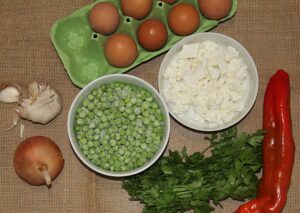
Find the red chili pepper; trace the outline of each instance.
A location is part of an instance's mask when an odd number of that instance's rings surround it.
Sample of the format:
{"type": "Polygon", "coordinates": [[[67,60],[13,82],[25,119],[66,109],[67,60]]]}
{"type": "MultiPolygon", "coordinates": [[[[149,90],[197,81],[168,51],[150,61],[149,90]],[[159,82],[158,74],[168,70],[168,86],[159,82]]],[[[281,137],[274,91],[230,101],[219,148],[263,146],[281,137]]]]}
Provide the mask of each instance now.
{"type": "Polygon", "coordinates": [[[294,160],[295,150],[295,146],[292,135],[292,129],[290,113],[290,93],[289,76],[284,70],[278,70],[276,74],[271,77],[265,94],[264,105],[264,117],[263,128],[267,131],[263,143],[263,175],[260,184],[258,194],[256,198],[239,207],[236,213],[255,213],[280,212],[283,208],[286,202],[288,189],[290,184],[294,160]]]}
{"type": "Polygon", "coordinates": [[[279,70],[272,78],[270,83],[274,83],[274,89],[276,128],[277,129],[275,137],[275,153],[276,151],[275,160],[276,164],[274,169],[273,180],[273,185],[271,193],[271,200],[264,205],[264,209],[270,212],[280,212],[284,206],[286,202],[288,189],[290,184],[294,160],[295,150],[295,145],[293,140],[292,131],[291,119],[290,112],[290,92],[289,77],[287,73],[283,70],[279,70]]]}

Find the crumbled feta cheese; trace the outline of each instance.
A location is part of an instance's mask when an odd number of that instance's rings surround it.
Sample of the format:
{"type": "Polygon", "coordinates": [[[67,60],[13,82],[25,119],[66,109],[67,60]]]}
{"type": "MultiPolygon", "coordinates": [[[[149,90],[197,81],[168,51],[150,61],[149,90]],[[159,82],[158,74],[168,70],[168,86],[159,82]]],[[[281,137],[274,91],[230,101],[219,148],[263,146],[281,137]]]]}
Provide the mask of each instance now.
{"type": "Polygon", "coordinates": [[[180,53],[180,57],[184,59],[197,58],[198,54],[199,44],[197,43],[193,44],[190,44],[184,45],[181,52],[180,53]]]}
{"type": "Polygon", "coordinates": [[[223,46],[213,41],[203,41],[205,42],[185,45],[179,53],[174,58],[163,74],[164,89],[162,90],[167,103],[171,106],[172,111],[181,118],[187,120],[191,123],[196,123],[203,126],[216,127],[221,125],[230,121],[242,111],[244,107],[246,98],[249,94],[249,79],[246,65],[243,61],[238,51],[232,46],[223,46]]]}

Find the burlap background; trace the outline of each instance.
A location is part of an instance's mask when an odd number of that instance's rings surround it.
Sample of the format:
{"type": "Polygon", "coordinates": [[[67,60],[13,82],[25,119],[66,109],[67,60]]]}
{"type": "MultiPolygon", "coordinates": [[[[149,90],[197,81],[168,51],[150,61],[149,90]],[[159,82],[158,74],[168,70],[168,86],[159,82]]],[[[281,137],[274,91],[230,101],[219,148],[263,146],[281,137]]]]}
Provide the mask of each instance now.
{"type": "MultiPolygon", "coordinates": [[[[52,213],[61,212],[114,212],[119,213],[141,212],[142,207],[139,203],[129,201],[126,191],[122,190],[120,181],[102,177],[90,171],[75,157],[68,140],[66,123],[69,106],[79,89],[72,84],[63,68],[59,58],[53,47],[49,37],[49,30],[53,23],[58,19],[68,15],[75,10],[91,2],[87,0],[64,1],[60,0],[42,1],[0,0],[0,82],[9,81],[25,85],[35,81],[45,81],[57,88],[62,93],[64,104],[62,113],[57,118],[47,125],[38,125],[23,121],[25,125],[25,137],[37,135],[44,135],[53,139],[61,148],[65,158],[65,166],[61,175],[55,181],[50,191],[45,187],[34,187],[27,184],[18,178],[13,169],[12,162],[13,153],[20,140],[18,127],[6,133],[3,129],[10,125],[12,110],[15,106],[0,104],[0,209],[0,213],[25,212],[33,212],[37,213],[46,212],[52,213]]],[[[261,127],[263,94],[269,77],[279,68],[284,68],[289,72],[291,79],[291,101],[294,135],[297,149],[291,187],[289,191],[287,204],[284,212],[291,213],[300,213],[300,193],[299,189],[300,181],[299,129],[300,49],[300,0],[289,0],[285,1],[277,0],[240,0],[236,16],[231,20],[217,27],[213,31],[222,33],[232,37],[239,41],[247,48],[257,64],[260,82],[259,92],[255,106],[247,117],[238,126],[239,130],[252,132],[261,127]]],[[[181,149],[185,144],[190,152],[201,150],[206,145],[203,139],[204,135],[186,128],[172,120],[171,126],[172,130],[169,145],[170,149],[181,149]]],[[[164,56],[160,56],[144,64],[129,72],[146,80],[157,88],[157,79],[159,66],[164,56]]],[[[221,203],[225,209],[218,208],[216,212],[231,212],[242,203],[228,200],[221,203]]]]}

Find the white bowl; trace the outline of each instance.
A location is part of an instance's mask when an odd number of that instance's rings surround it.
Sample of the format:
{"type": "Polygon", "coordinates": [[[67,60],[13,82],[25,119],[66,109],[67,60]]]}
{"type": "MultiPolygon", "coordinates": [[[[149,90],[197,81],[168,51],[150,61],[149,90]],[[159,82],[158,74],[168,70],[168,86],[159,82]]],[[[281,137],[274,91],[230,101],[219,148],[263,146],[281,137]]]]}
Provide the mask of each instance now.
{"type": "Polygon", "coordinates": [[[141,172],[145,170],[158,160],[164,151],[168,143],[169,136],[170,132],[170,120],[168,111],[165,103],[157,91],[150,84],[139,78],[131,75],[121,74],[114,74],[108,75],[97,79],[91,82],[82,89],[77,95],[73,101],[70,108],[68,115],[68,121],[67,125],[68,129],[68,134],[71,145],[76,154],[83,163],[91,169],[96,172],[108,176],[117,177],[121,177],[133,175],[141,172]],[[161,109],[165,119],[164,135],[159,148],[153,157],[142,166],[128,171],[124,171],[120,172],[106,170],[99,167],[93,164],[82,152],[77,141],[76,136],[74,130],[74,124],[76,112],[77,109],[82,102],[93,89],[97,88],[101,85],[116,81],[126,83],[132,84],[146,89],[151,92],[159,105],[161,109]]]}
{"type": "Polygon", "coordinates": [[[159,87],[159,91],[163,98],[166,102],[169,111],[172,116],[179,122],[184,125],[188,127],[196,130],[208,132],[213,131],[218,131],[229,127],[237,123],[246,116],[251,109],[255,102],[258,90],[258,76],[256,67],[254,62],[252,58],[248,52],[240,43],[233,39],[227,36],[216,33],[207,32],[203,33],[199,33],[186,37],[174,45],[166,55],[164,58],[160,67],[158,83],[159,87]],[[173,111],[170,103],[167,102],[165,97],[163,93],[163,89],[165,88],[165,81],[163,75],[166,70],[173,59],[179,51],[181,51],[183,46],[187,44],[200,43],[208,40],[213,41],[219,44],[236,48],[243,60],[247,67],[248,74],[249,80],[250,85],[251,85],[248,98],[245,103],[244,108],[241,112],[230,121],[221,125],[214,127],[206,126],[190,120],[185,117],[180,117],[176,114],[173,111]]]}

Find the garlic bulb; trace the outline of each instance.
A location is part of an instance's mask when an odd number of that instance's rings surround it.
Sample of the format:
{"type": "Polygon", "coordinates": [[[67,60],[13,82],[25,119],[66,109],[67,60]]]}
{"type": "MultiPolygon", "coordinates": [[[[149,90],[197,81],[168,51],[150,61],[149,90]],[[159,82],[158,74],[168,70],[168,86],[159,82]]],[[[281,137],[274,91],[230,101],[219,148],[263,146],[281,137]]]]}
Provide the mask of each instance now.
{"type": "Polygon", "coordinates": [[[62,100],[60,94],[53,88],[46,84],[34,82],[29,85],[28,90],[29,98],[26,98],[21,101],[20,106],[15,110],[20,116],[22,118],[37,123],[45,124],[49,122],[59,114],[62,110],[62,100]]]}

